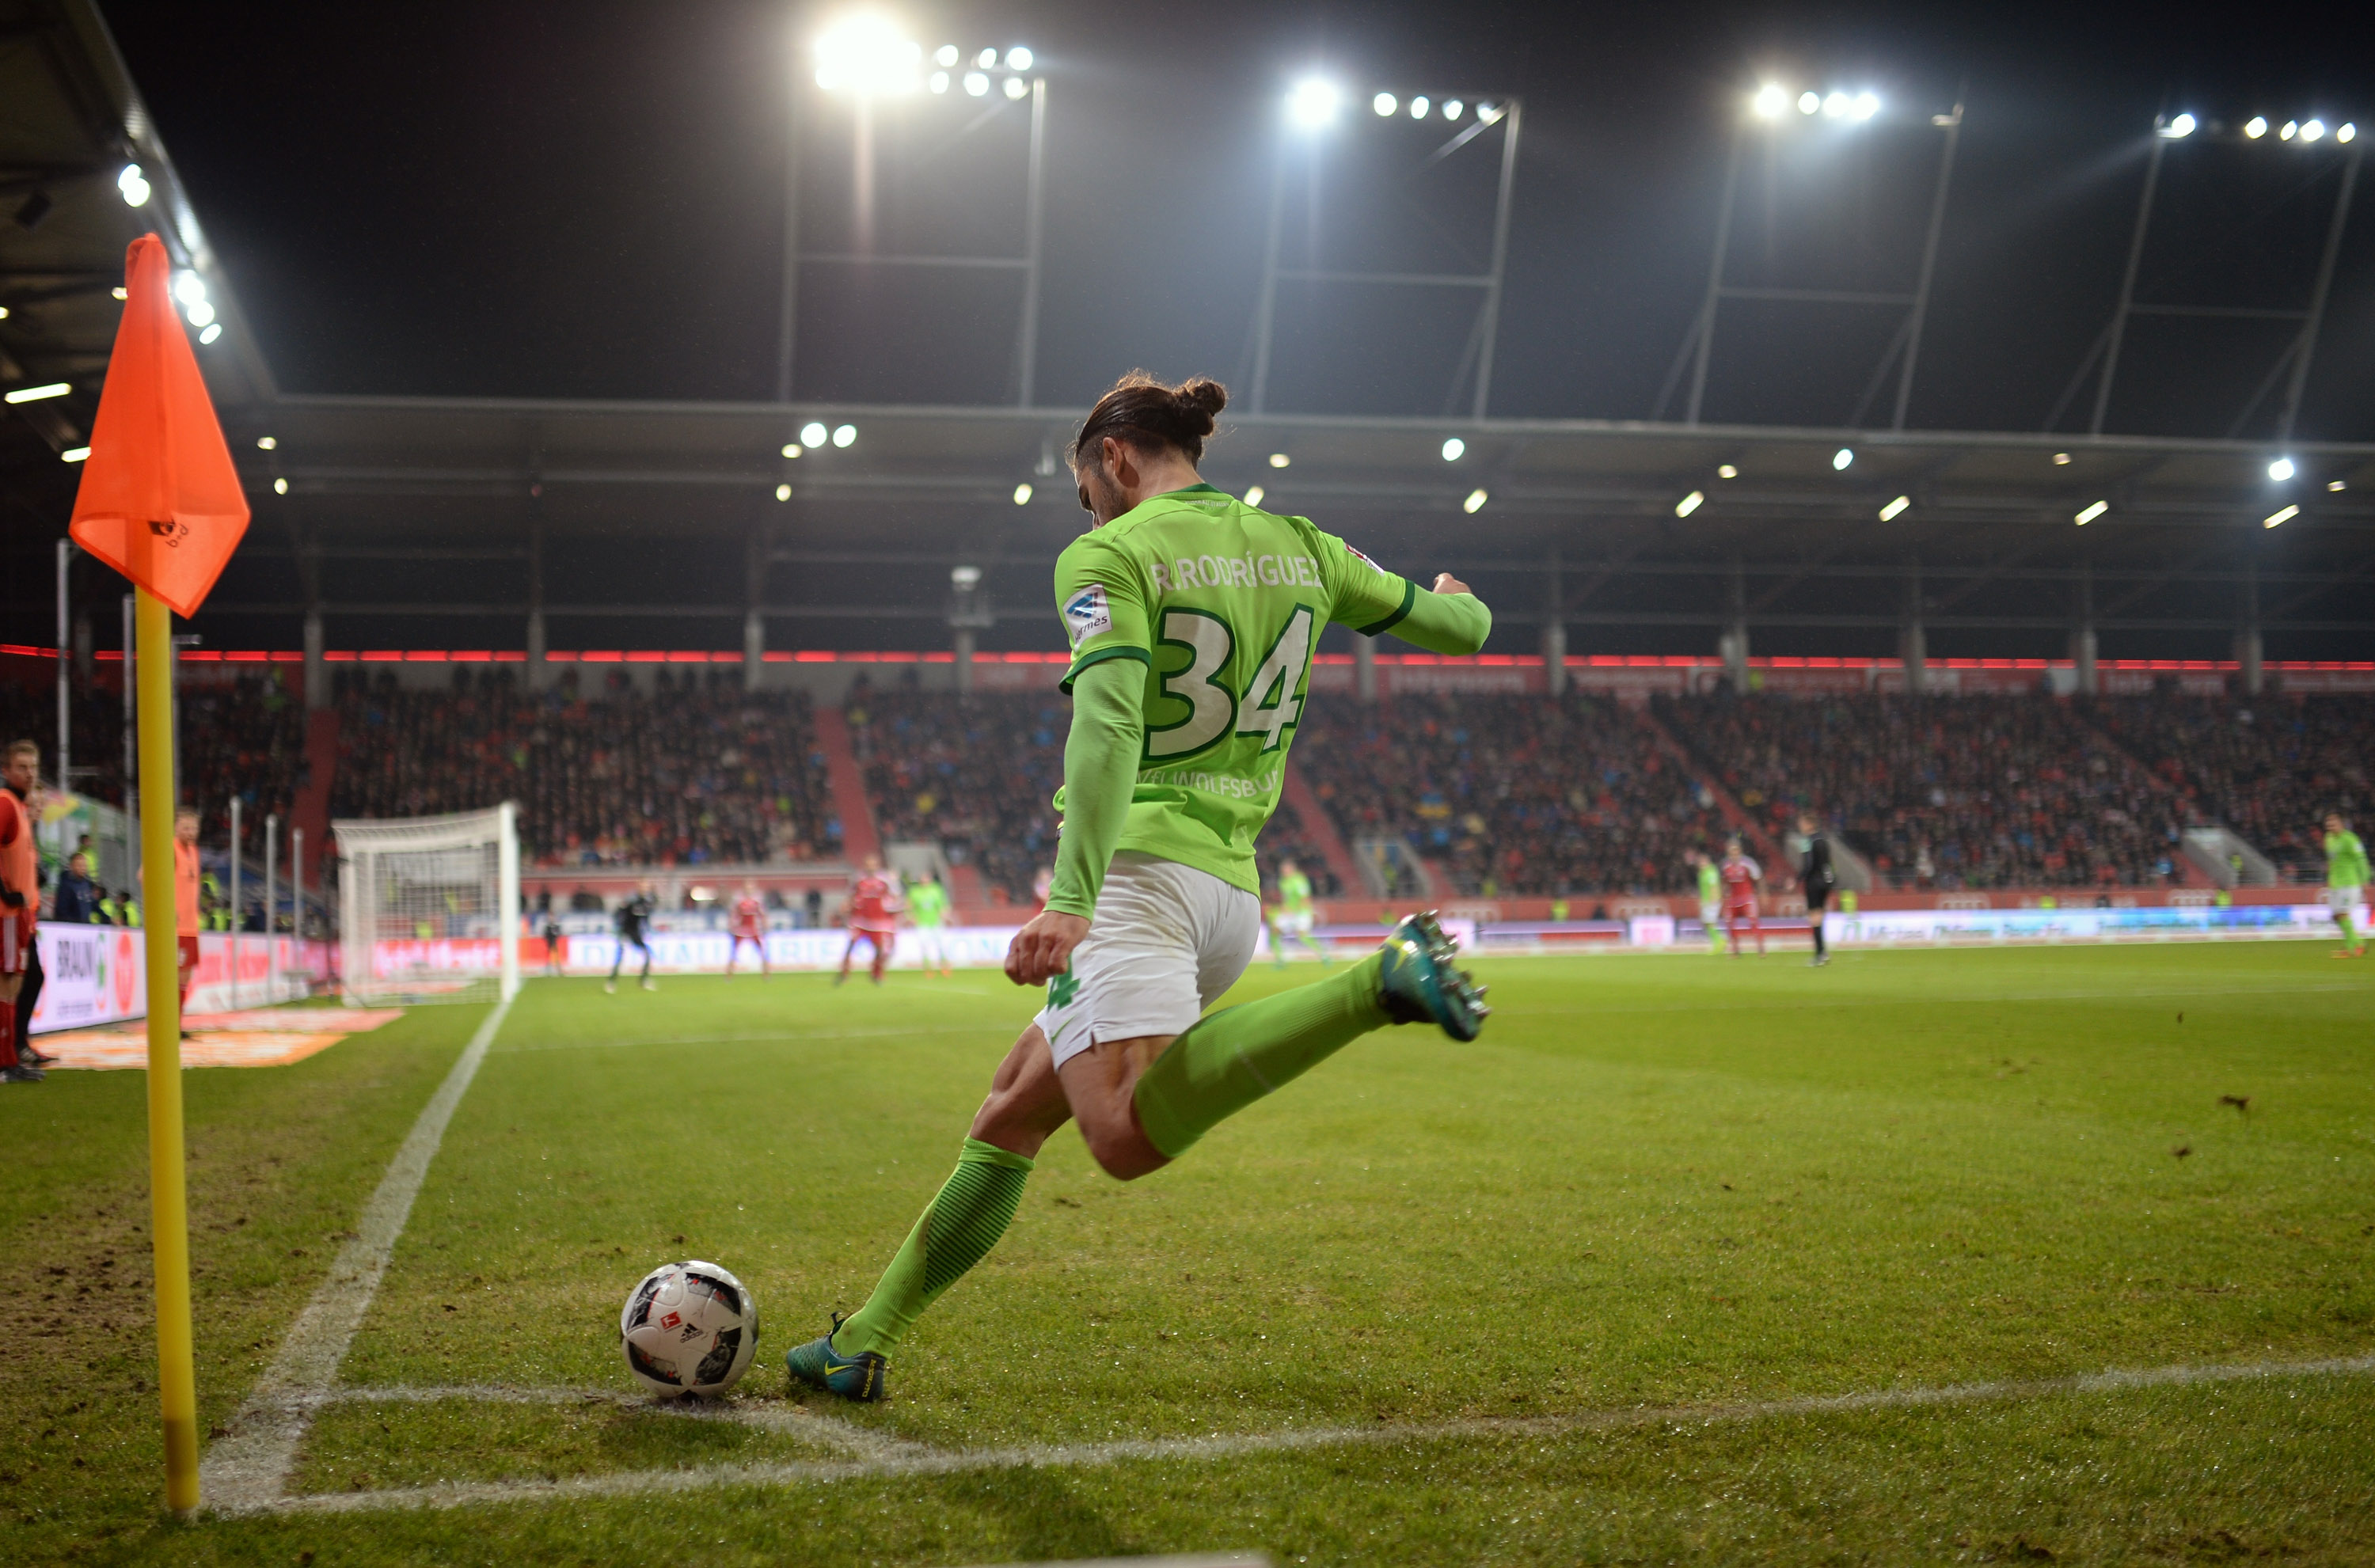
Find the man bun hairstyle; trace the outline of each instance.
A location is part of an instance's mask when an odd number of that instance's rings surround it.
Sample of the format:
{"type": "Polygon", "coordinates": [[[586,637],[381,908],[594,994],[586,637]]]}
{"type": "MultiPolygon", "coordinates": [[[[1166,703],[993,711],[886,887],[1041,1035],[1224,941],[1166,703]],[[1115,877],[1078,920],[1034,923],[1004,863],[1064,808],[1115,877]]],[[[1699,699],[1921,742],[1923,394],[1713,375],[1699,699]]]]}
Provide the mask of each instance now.
{"type": "Polygon", "coordinates": [[[1119,379],[1095,404],[1081,426],[1072,448],[1070,466],[1076,474],[1084,466],[1095,466],[1104,437],[1112,436],[1146,451],[1167,445],[1180,450],[1192,465],[1200,462],[1206,439],[1214,432],[1217,416],[1229,400],[1225,387],[1210,378],[1195,377],[1175,386],[1163,382],[1143,371],[1132,371],[1119,379]]]}

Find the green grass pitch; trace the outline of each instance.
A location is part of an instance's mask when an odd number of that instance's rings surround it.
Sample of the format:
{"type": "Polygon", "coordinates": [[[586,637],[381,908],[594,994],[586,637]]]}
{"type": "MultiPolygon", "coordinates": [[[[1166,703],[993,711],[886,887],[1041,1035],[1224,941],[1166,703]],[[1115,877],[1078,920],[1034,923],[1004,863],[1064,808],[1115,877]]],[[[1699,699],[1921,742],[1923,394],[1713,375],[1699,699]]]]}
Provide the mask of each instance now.
{"type": "MultiPolygon", "coordinates": [[[[1049,1145],[1006,1241],[924,1320],[892,1368],[892,1402],[856,1411],[786,1394],[781,1352],[857,1303],[951,1162],[969,1114],[1034,1000],[986,972],[832,989],[822,976],[679,980],[606,997],[596,981],[531,983],[460,1105],[340,1376],[361,1388],[556,1390],[550,1403],[360,1399],[323,1407],[297,1459],[296,1490],[362,1502],[392,1489],[498,1482],[467,1505],[171,1521],[160,1515],[139,1074],[73,1074],[0,1093],[1,1533],[13,1561],[126,1563],[972,1563],[1243,1548],[1291,1563],[2046,1562],[2375,1562],[2375,968],[2293,942],[1852,954],[1816,973],[1796,957],[1511,960],[1480,965],[1500,1011],[1474,1047],[1411,1028],[1375,1035],[1218,1130],[1177,1166],[1129,1186],[1102,1177],[1069,1130],[1049,1145]],[[653,1265],[691,1256],[738,1269],[765,1315],[759,1361],[721,1421],[574,1394],[629,1390],[614,1329],[623,1294],[653,1265]],[[2218,1381],[2052,1387],[2105,1369],[2250,1368],[2339,1360],[2361,1365],[2218,1381]],[[768,1483],[538,1496],[538,1486],[776,1466],[768,1483]],[[1989,1382],[2030,1385],[1930,1403],[1918,1391],[1989,1382]],[[1194,1437],[1252,1440],[1139,1451],[1099,1445],[1194,1437]],[[1037,1445],[1040,1463],[939,1461],[1037,1445]],[[1318,1429],[1359,1429],[1366,1441],[1281,1442],[1318,1429]]],[[[426,1008],[293,1067],[188,1077],[202,1425],[230,1418],[483,1011],[426,1008]]],[[[1242,995],[1312,976],[1258,968],[1242,995]]]]}

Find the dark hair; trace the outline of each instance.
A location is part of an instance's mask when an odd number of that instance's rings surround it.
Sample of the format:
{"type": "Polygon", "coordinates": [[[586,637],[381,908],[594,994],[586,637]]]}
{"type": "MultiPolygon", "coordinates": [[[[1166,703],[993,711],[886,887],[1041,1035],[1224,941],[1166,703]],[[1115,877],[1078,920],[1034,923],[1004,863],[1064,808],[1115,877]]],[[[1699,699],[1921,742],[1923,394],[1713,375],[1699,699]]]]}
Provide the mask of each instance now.
{"type": "Polygon", "coordinates": [[[1093,464],[1103,438],[1111,436],[1145,450],[1167,445],[1180,450],[1191,464],[1201,461],[1205,439],[1214,431],[1216,415],[1226,406],[1228,394],[1219,382],[1198,376],[1174,387],[1140,370],[1122,376],[1097,402],[1085,419],[1074,442],[1069,462],[1076,474],[1085,463],[1093,464]]]}

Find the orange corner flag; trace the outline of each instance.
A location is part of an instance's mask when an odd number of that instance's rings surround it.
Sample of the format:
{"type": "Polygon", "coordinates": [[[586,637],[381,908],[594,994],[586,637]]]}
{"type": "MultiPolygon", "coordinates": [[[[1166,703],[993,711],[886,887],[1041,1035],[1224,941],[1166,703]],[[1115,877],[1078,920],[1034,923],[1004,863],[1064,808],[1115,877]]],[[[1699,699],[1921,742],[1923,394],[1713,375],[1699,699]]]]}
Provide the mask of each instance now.
{"type": "Polygon", "coordinates": [[[170,261],[156,235],[144,234],[128,248],[125,302],[70,525],[72,539],[186,619],[195,614],[243,536],[251,513],[195,358],[169,296],[170,261]]]}

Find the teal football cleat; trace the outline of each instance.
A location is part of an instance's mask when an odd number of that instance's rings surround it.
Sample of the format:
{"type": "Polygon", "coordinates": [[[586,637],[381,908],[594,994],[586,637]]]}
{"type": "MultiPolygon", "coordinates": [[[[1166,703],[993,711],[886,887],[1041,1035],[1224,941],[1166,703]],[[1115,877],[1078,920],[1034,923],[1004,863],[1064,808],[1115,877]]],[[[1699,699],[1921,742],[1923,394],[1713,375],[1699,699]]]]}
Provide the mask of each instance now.
{"type": "Polygon", "coordinates": [[[886,1360],[875,1352],[863,1352],[854,1358],[842,1355],[833,1348],[833,1336],[845,1319],[836,1313],[829,1334],[786,1351],[786,1368],[793,1379],[857,1402],[878,1402],[885,1397],[886,1360]]]}
{"type": "Polygon", "coordinates": [[[1452,966],[1457,948],[1441,928],[1433,911],[1404,917],[1385,942],[1381,982],[1382,1002],[1389,1016],[1398,1023],[1433,1021],[1456,1041],[1475,1041],[1491,1009],[1482,1002],[1486,988],[1475,985],[1466,973],[1452,966]]]}

